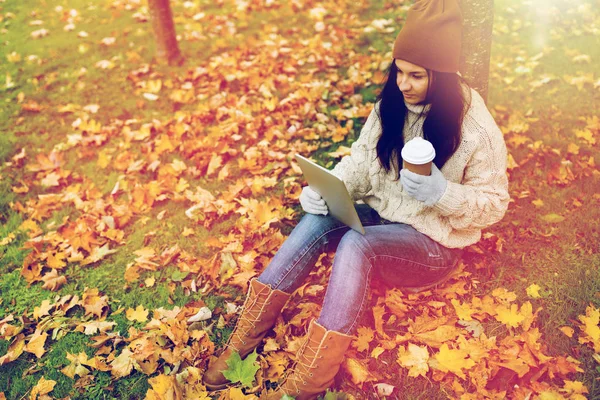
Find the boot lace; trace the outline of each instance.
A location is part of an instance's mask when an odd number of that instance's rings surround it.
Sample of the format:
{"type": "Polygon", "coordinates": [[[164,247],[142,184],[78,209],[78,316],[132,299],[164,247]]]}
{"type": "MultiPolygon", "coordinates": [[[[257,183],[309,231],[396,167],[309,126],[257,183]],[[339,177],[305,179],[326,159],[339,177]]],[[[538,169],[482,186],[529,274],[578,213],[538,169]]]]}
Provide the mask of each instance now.
{"type": "Polygon", "coordinates": [[[298,353],[298,358],[292,368],[290,373],[284,380],[282,387],[287,381],[291,384],[296,394],[300,394],[300,387],[307,384],[307,378],[313,377],[314,372],[311,371],[316,368],[315,361],[324,357],[322,355],[318,357],[319,348],[326,349],[327,345],[320,346],[321,342],[322,341],[314,339],[309,336],[308,340],[304,342],[298,353]],[[308,360],[308,363],[303,360],[304,359],[308,360]]]}
{"type": "Polygon", "coordinates": [[[237,342],[241,342],[244,346],[246,343],[245,338],[250,330],[256,327],[256,323],[259,320],[265,305],[266,305],[270,296],[260,296],[264,292],[269,293],[269,288],[266,287],[255,294],[254,296],[248,295],[242,307],[242,311],[237,322],[236,327],[230,336],[226,345],[225,348],[230,348],[234,351],[240,351],[232,342],[234,342],[234,337],[237,338],[237,342]]]}

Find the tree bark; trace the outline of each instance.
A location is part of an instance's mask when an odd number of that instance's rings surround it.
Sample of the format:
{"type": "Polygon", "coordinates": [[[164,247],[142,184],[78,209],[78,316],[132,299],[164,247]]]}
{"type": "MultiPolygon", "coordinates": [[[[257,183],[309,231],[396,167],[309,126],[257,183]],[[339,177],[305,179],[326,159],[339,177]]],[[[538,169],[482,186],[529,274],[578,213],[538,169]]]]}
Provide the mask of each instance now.
{"type": "Polygon", "coordinates": [[[462,48],[460,60],[460,71],[462,75],[481,96],[487,103],[488,86],[493,24],[494,8],[493,0],[460,0],[461,11],[464,19],[464,26],[462,40],[462,48]]]}
{"type": "Polygon", "coordinates": [[[169,0],[148,0],[149,9],[157,47],[156,54],[158,62],[165,63],[172,65],[181,65],[184,60],[179,49],[176,34],[172,13],[169,0]]]}

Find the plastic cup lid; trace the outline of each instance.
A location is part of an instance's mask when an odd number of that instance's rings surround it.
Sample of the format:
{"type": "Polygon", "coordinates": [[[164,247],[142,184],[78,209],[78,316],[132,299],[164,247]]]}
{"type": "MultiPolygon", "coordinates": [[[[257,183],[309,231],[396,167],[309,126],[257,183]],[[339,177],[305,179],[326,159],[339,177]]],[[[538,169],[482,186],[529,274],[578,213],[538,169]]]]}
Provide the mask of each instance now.
{"type": "Polygon", "coordinates": [[[434,160],[435,158],[435,150],[433,146],[430,142],[426,140],[421,137],[416,137],[407,142],[402,149],[401,154],[402,159],[409,163],[417,165],[421,164],[425,164],[434,160]]]}

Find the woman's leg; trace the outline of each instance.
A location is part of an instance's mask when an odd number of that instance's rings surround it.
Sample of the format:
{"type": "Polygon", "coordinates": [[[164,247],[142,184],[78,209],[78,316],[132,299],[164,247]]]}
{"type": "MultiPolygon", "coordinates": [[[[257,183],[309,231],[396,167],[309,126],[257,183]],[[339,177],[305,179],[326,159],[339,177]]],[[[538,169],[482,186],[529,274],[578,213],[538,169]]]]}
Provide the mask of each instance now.
{"type": "Polygon", "coordinates": [[[385,282],[390,285],[414,287],[437,281],[446,275],[460,258],[461,250],[446,248],[408,225],[399,223],[391,223],[382,225],[366,227],[364,236],[354,231],[347,231],[338,245],[321,313],[318,322],[327,329],[353,335],[359,319],[366,305],[370,281],[375,270],[385,282]]]}
{"type": "MultiPolygon", "coordinates": [[[[300,287],[314,266],[320,254],[328,248],[335,249],[342,236],[351,229],[333,217],[329,214],[325,216],[307,213],[302,218],[274,256],[270,263],[256,280],[262,283],[271,285],[272,289],[277,289],[289,293],[300,287]]],[[[380,218],[376,211],[365,204],[357,204],[355,208],[364,227],[380,223],[380,218]]]]}

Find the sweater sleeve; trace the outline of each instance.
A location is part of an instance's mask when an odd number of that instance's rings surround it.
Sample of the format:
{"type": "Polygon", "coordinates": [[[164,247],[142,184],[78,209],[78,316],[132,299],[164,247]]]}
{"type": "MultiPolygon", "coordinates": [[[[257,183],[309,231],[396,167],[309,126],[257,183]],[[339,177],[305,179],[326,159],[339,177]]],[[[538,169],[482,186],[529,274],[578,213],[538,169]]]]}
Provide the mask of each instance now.
{"type": "Polygon", "coordinates": [[[506,171],[507,155],[506,145],[501,131],[493,121],[485,127],[477,123],[478,138],[475,150],[466,166],[461,183],[448,182],[445,192],[440,199],[434,206],[447,220],[454,229],[483,229],[501,220],[507,210],[510,198],[508,191],[508,180],[506,171]]]}
{"type": "Polygon", "coordinates": [[[374,107],[361,130],[358,140],[351,145],[351,154],[343,157],[331,172],[343,181],[353,201],[362,199],[371,188],[371,184],[369,176],[369,170],[370,162],[373,150],[373,136],[379,125],[379,120],[374,107]]]}

